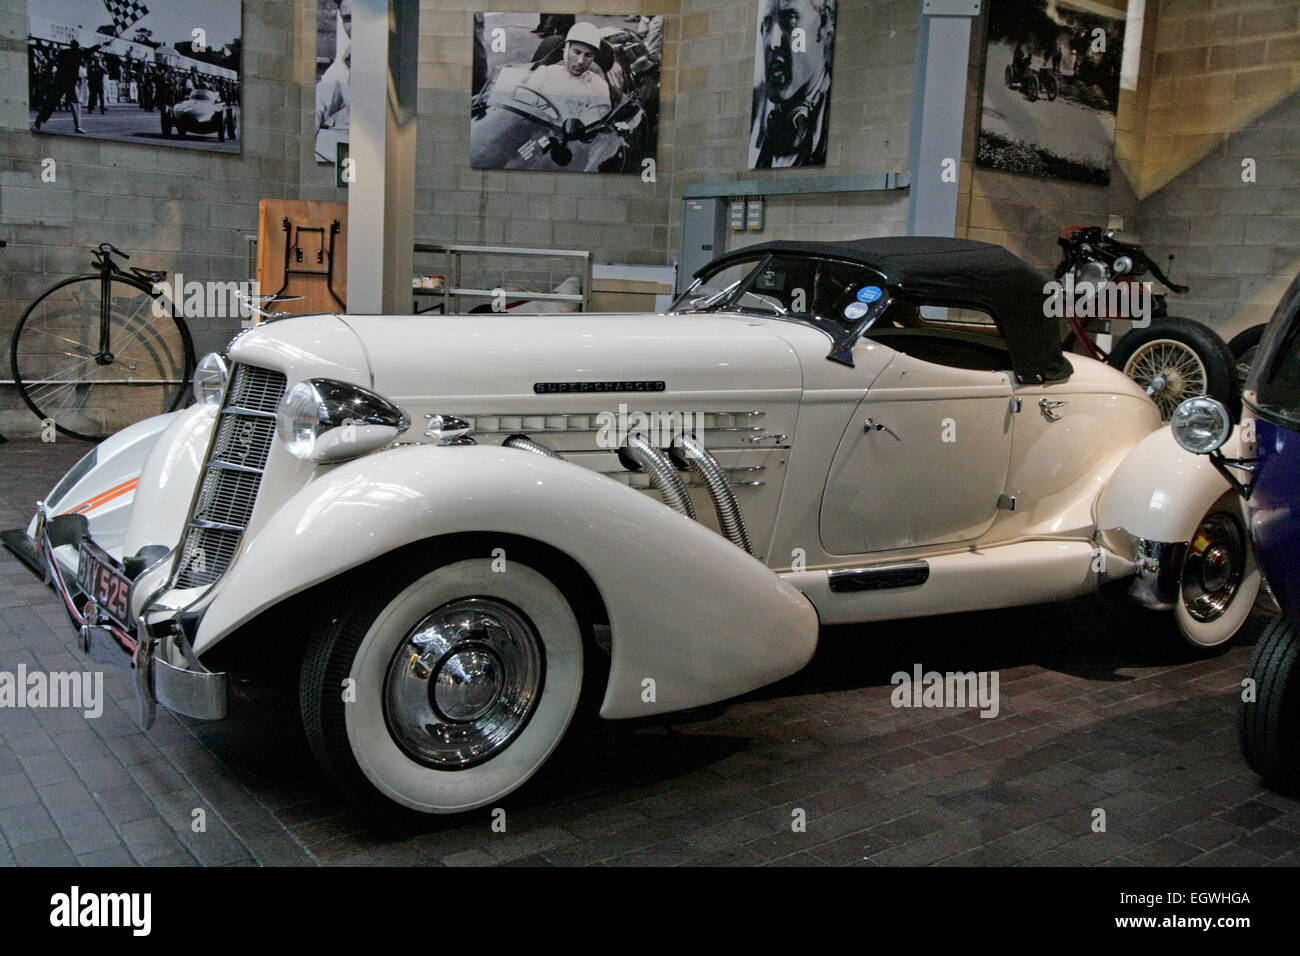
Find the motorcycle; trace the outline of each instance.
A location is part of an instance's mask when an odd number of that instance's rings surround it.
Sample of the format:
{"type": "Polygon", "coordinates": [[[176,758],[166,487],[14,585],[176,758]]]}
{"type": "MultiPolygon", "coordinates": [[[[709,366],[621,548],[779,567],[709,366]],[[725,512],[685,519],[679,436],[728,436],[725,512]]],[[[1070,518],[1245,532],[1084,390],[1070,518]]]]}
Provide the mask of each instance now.
{"type": "Polygon", "coordinates": [[[1114,232],[1095,226],[1066,228],[1057,239],[1064,252],[1054,274],[1059,281],[1068,277],[1075,289],[1092,289],[1093,315],[1082,316],[1067,308],[1065,317],[1070,329],[1062,344],[1116,367],[1143,387],[1155,402],[1166,421],[1183,400],[1207,394],[1236,412],[1240,404],[1240,386],[1233,354],[1220,337],[1206,325],[1188,318],[1168,315],[1166,293],[1150,293],[1149,315],[1111,313],[1112,303],[1138,300],[1148,274],[1175,294],[1185,293],[1189,287],[1173,282],[1138,244],[1119,239],[1114,232]],[[1106,352],[1097,338],[1109,340],[1113,320],[1140,320],[1106,352]],[[1119,287],[1124,296],[1102,294],[1104,289],[1119,287]]]}

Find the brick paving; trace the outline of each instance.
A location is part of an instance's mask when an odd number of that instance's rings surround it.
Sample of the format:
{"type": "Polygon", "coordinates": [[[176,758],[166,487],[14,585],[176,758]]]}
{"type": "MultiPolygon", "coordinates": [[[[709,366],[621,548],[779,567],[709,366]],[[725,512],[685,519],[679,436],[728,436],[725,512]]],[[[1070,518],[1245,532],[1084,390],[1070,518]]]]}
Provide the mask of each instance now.
{"type": "MultiPolygon", "coordinates": [[[[494,832],[487,811],[385,830],[345,806],[316,768],[297,720],[292,689],[268,683],[239,684],[229,720],[209,725],[161,712],[147,735],[135,725],[133,692],[124,673],[104,668],[105,713],[90,720],[73,710],[0,709],[0,865],[713,865],[1293,865],[1300,862],[1300,802],[1265,789],[1237,753],[1234,710],[1249,649],[1270,613],[1260,604],[1237,645],[1216,657],[1198,660],[1122,603],[1099,598],[1006,611],[826,630],[811,666],[785,681],[727,705],[657,723],[582,721],[531,784],[505,801],[507,832],[494,832]],[[1002,711],[991,720],[974,710],[894,709],[890,677],[919,663],[928,671],[998,671],[1002,711]],[[1093,832],[1099,809],[1105,816],[1105,832],[1093,832]],[[195,833],[196,810],[207,825],[195,833]]],[[[55,597],[8,552],[0,551],[0,669],[81,670],[70,627],[55,597]]],[[[74,442],[0,444],[0,529],[25,524],[33,504],[87,448],[74,442]]]]}

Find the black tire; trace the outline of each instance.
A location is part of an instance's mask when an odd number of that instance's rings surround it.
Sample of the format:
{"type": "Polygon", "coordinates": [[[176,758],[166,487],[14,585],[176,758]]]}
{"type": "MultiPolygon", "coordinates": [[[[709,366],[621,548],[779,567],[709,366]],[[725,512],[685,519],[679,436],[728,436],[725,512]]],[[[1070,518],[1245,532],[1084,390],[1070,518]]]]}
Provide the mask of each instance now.
{"type": "Polygon", "coordinates": [[[1228,347],[1233,357],[1237,371],[1239,387],[1243,388],[1253,365],[1256,351],[1261,341],[1266,328],[1266,324],[1259,324],[1241,332],[1228,342],[1228,347]]]}
{"type": "Polygon", "coordinates": [[[236,137],[236,122],[233,110],[228,110],[226,114],[226,129],[227,137],[233,141],[236,137]]]}
{"type": "MultiPolygon", "coordinates": [[[[492,804],[526,782],[555,750],[572,720],[583,688],[583,632],[564,592],[541,572],[513,558],[508,574],[488,574],[489,557],[443,556],[413,572],[409,563],[384,563],[354,576],[341,592],[356,595],[307,644],[300,673],[300,702],[306,738],[323,769],[348,797],[368,811],[394,823],[411,819],[414,813],[457,813],[492,804]],[[518,660],[503,652],[485,672],[496,679],[497,690],[486,710],[457,721],[442,715],[443,675],[466,646],[483,647],[488,630],[463,628],[417,676],[417,667],[425,658],[411,656],[412,635],[445,627],[427,622],[464,613],[469,601],[491,614],[514,614],[513,647],[533,647],[518,660]],[[532,687],[527,710],[493,710],[522,671],[518,665],[529,653],[541,657],[524,663],[534,683],[519,680],[518,687],[532,687]],[[487,741],[475,736],[500,725],[511,727],[507,735],[487,741]],[[424,695],[402,697],[415,675],[427,683],[416,686],[424,695]],[[340,688],[353,679],[354,699],[346,702],[340,688]],[[462,733],[453,746],[441,734],[462,733]]],[[[471,695],[479,674],[457,684],[471,695]]]]}
{"type": "Polygon", "coordinates": [[[1145,389],[1157,385],[1157,390],[1152,396],[1166,422],[1181,400],[1207,394],[1223,403],[1236,421],[1240,411],[1240,392],[1232,356],[1223,340],[1205,325],[1190,319],[1171,317],[1129,331],[1117,343],[1108,360],[1110,365],[1124,372],[1145,389]],[[1160,388],[1156,375],[1163,375],[1164,385],[1160,388]]]}
{"type": "Polygon", "coordinates": [[[1005,67],[1004,74],[1004,80],[1007,88],[1013,88],[1014,86],[1015,74],[1012,66],[1009,64],[1005,67]]]}
{"type": "Polygon", "coordinates": [[[1039,90],[1038,82],[1032,73],[1026,72],[1021,83],[1021,90],[1027,101],[1032,102],[1037,101],[1039,90]]]}
{"type": "MultiPolygon", "coordinates": [[[[25,404],[42,420],[52,420],[58,433],[74,439],[99,442],[112,432],[149,416],[176,410],[187,397],[196,362],[192,340],[187,325],[173,314],[161,318],[152,314],[152,305],[146,316],[138,317],[139,307],[128,315],[111,314],[111,324],[125,334],[131,346],[142,350],[136,358],[147,363],[138,383],[131,374],[114,380],[91,381],[89,375],[98,345],[98,307],[101,276],[96,273],[67,278],[51,286],[27,307],[14,330],[10,343],[9,356],[14,382],[25,404]],[[106,406],[106,388],[95,392],[96,385],[149,387],[147,381],[168,383],[155,386],[158,394],[139,392],[133,399],[120,401],[110,413],[106,406]],[[58,374],[72,381],[84,376],[84,384],[59,385],[59,379],[41,381],[59,351],[65,363],[69,348],[81,350],[77,362],[58,368],[58,374]],[[61,344],[43,359],[42,336],[61,344]],[[68,387],[79,397],[74,413],[66,405],[68,387]],[[111,421],[113,426],[107,432],[87,427],[97,421],[111,421]],[[95,314],[86,314],[77,300],[94,303],[95,314]],[[53,330],[44,328],[51,321],[68,323],[53,330]],[[138,400],[146,394],[150,400],[138,400]]],[[[130,276],[114,274],[109,293],[116,299],[115,287],[129,289],[139,304],[158,297],[148,283],[130,276]]]]}
{"type": "Polygon", "coordinates": [[[1057,98],[1058,92],[1058,87],[1055,79],[1049,74],[1040,74],[1039,83],[1042,92],[1045,98],[1049,101],[1053,101],[1057,98]]]}
{"type": "Polygon", "coordinates": [[[1238,713],[1238,735],[1241,752],[1248,765],[1268,783],[1280,791],[1291,794],[1300,792],[1300,670],[1296,667],[1300,656],[1300,627],[1294,618],[1277,617],[1266,627],[1255,648],[1247,668],[1247,677],[1254,681],[1256,698],[1253,702],[1241,702],[1238,713]]]}

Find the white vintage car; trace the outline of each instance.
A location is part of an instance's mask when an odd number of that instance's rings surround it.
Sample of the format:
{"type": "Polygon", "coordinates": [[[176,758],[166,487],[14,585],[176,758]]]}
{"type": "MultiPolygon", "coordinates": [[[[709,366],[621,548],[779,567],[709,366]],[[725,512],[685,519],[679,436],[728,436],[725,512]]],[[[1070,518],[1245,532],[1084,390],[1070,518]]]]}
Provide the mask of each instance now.
{"type": "Polygon", "coordinates": [[[910,238],[833,243],[762,243],[712,262],[667,315],[444,316],[318,315],[260,324],[200,363],[193,407],[131,426],[95,449],[49,493],[29,528],[88,652],[130,662],[147,724],[156,703],[202,719],[225,715],[228,667],[286,650],[301,657],[301,709],[309,738],[326,771],[355,798],[443,814],[492,804],[527,780],[554,750],[580,705],[612,720],[676,711],[733,697],[795,673],[813,656],[819,626],[1003,607],[1077,597],[1124,578],[1141,603],[1172,613],[1189,641],[1208,648],[1231,639],[1250,610],[1260,583],[1234,493],[1209,461],[1180,449],[1148,396],[1116,369],[1061,351],[1037,275],[1001,247],[956,239],[910,238]]]}

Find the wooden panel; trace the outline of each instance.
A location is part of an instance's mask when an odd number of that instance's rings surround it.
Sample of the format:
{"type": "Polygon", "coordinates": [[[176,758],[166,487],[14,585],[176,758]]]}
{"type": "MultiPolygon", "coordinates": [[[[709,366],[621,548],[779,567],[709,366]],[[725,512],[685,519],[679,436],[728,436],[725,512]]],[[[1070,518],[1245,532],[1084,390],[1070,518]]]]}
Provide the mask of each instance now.
{"type": "Polygon", "coordinates": [[[256,277],[261,294],[303,295],[303,299],[270,305],[268,311],[287,311],[296,314],[342,312],[345,308],[330,294],[329,287],[346,304],[347,246],[347,204],[343,202],[262,199],[259,203],[257,268],[256,277]],[[329,269],[330,229],[336,219],[341,229],[333,238],[333,262],[332,277],[328,283],[324,272],[329,269]],[[286,274],[286,240],[290,244],[288,269],[323,273],[319,275],[286,274]],[[290,227],[287,235],[282,224],[287,218],[290,227]],[[297,259],[297,249],[302,251],[302,262],[297,259]]]}

